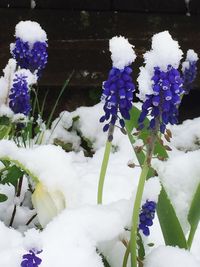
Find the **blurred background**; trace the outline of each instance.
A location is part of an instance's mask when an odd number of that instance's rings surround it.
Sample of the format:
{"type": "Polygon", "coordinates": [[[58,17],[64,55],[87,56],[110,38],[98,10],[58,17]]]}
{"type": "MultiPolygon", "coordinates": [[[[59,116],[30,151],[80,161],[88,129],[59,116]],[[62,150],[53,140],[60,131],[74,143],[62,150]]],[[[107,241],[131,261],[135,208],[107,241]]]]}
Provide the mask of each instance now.
{"type": "MultiPolygon", "coordinates": [[[[48,90],[45,112],[48,115],[52,108],[65,80],[72,74],[69,84],[62,97],[57,108],[57,114],[62,110],[66,109],[70,111],[81,105],[92,105],[98,102],[100,98],[102,81],[107,80],[107,74],[111,66],[110,55],[108,49],[109,43],[109,39],[116,35],[122,35],[129,39],[129,42],[134,45],[138,57],[133,66],[135,82],[139,71],[139,67],[143,64],[142,56],[145,51],[150,49],[152,35],[164,30],[168,30],[174,39],[178,41],[185,54],[188,49],[193,49],[200,55],[200,0],[0,0],[0,70],[4,68],[10,56],[9,44],[14,41],[14,37],[15,25],[21,20],[33,20],[38,22],[47,33],[49,47],[48,51],[49,55],[47,66],[39,83],[38,95],[41,102],[48,90]]],[[[186,119],[200,116],[200,77],[199,70],[193,89],[188,96],[184,96],[180,111],[180,121],[186,119]]]]}

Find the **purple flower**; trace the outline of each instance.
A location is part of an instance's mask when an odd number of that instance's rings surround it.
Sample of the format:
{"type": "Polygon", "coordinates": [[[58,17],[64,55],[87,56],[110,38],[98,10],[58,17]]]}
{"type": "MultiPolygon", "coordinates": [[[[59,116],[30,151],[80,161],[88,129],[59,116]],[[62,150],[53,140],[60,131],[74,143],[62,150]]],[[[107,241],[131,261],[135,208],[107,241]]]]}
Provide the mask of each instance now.
{"type": "Polygon", "coordinates": [[[189,94],[190,91],[193,87],[192,83],[193,83],[197,75],[197,61],[187,61],[187,68],[186,66],[183,70],[183,87],[185,91],[185,94],[189,94]]]}
{"type": "Polygon", "coordinates": [[[110,125],[114,126],[117,120],[119,120],[120,125],[123,129],[125,125],[124,120],[129,120],[130,116],[129,112],[132,107],[133,95],[134,90],[135,92],[135,87],[133,83],[130,75],[132,71],[131,67],[126,67],[121,70],[114,67],[109,72],[108,80],[103,83],[103,89],[102,98],[100,98],[104,101],[104,110],[105,114],[100,118],[100,122],[104,122],[107,121],[103,128],[103,131],[107,131],[110,125]],[[121,114],[121,116],[118,115],[121,114]]]}
{"type": "Polygon", "coordinates": [[[27,76],[21,73],[19,74],[15,74],[15,78],[13,79],[13,83],[10,91],[9,100],[9,106],[15,114],[21,113],[27,116],[28,115],[29,115],[31,109],[30,100],[30,94],[27,80],[27,76]]]}
{"type": "Polygon", "coordinates": [[[23,261],[21,263],[21,267],[37,267],[41,264],[42,260],[37,256],[36,255],[41,253],[42,251],[43,250],[39,251],[38,251],[34,249],[28,251],[30,252],[24,255],[23,256],[23,261]]]}
{"type": "Polygon", "coordinates": [[[25,42],[19,38],[16,38],[16,42],[15,42],[13,50],[11,51],[12,55],[16,60],[18,65],[22,68],[28,69],[32,72],[36,72],[39,78],[40,76],[41,78],[41,73],[43,69],[44,69],[47,63],[48,54],[47,53],[47,46],[48,46],[46,42],[40,42],[38,41],[33,44],[33,46],[30,46],[28,42],[25,42]]]}
{"type": "Polygon", "coordinates": [[[166,126],[168,123],[172,124],[176,124],[178,120],[177,121],[178,111],[178,106],[181,101],[181,96],[184,92],[182,86],[182,79],[178,70],[169,65],[167,71],[163,71],[158,67],[154,67],[154,74],[152,78],[153,84],[152,86],[153,92],[151,95],[146,95],[146,99],[143,104],[141,113],[138,121],[140,130],[144,127],[144,121],[147,115],[151,115],[151,119],[150,121],[149,128],[155,130],[159,125],[161,133],[165,133],[166,126]]]}
{"type": "Polygon", "coordinates": [[[139,217],[139,230],[141,230],[145,236],[148,236],[150,234],[149,227],[153,225],[153,220],[155,216],[156,204],[154,201],[150,201],[148,199],[142,207],[139,217]]]}

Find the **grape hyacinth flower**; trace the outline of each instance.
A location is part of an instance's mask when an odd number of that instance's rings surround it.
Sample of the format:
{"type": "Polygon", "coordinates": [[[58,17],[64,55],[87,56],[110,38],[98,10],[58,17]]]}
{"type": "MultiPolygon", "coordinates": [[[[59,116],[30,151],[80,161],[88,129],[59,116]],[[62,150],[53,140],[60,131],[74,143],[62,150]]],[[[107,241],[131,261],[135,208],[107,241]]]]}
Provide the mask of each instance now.
{"type": "Polygon", "coordinates": [[[34,250],[36,249],[33,249],[29,250],[29,253],[23,255],[23,261],[21,263],[21,267],[37,267],[41,264],[42,260],[37,256],[35,256],[39,254],[43,251],[42,250],[40,251],[34,250]]]}
{"type": "Polygon", "coordinates": [[[173,40],[168,32],[164,31],[153,36],[152,41],[152,50],[145,53],[144,57],[146,63],[145,67],[140,68],[140,74],[138,78],[139,88],[139,98],[143,101],[142,110],[138,123],[141,130],[144,126],[144,120],[149,115],[151,116],[149,128],[153,130],[159,130],[163,133],[165,133],[166,126],[168,123],[173,124],[177,124],[178,108],[181,101],[181,96],[184,92],[183,87],[183,82],[178,69],[179,64],[183,53],[182,53],[177,42],[173,40]]]}
{"type": "Polygon", "coordinates": [[[151,235],[150,234],[149,227],[153,225],[153,220],[155,216],[156,205],[157,204],[153,201],[146,200],[145,204],[142,205],[142,208],[139,217],[139,230],[141,230],[145,236],[151,235]]]}
{"type": "Polygon", "coordinates": [[[47,63],[48,54],[47,53],[47,37],[45,32],[38,23],[30,21],[22,21],[16,25],[16,31],[15,33],[16,39],[15,43],[11,44],[11,53],[14,59],[16,59],[17,63],[20,68],[24,68],[36,73],[38,77],[41,77],[42,70],[44,69],[47,63]]]}
{"type": "Polygon", "coordinates": [[[113,127],[118,119],[120,124],[123,129],[125,125],[124,119],[125,120],[131,119],[130,118],[129,110],[132,108],[133,94],[135,87],[132,80],[131,75],[132,70],[130,66],[136,57],[134,52],[133,47],[124,37],[120,36],[121,37],[114,37],[109,41],[110,49],[113,66],[109,73],[108,79],[103,84],[103,91],[101,99],[104,101],[104,110],[105,114],[100,118],[100,122],[104,122],[107,121],[103,128],[103,131],[107,132],[111,124],[113,127]]]}
{"type": "Polygon", "coordinates": [[[192,88],[192,84],[195,79],[197,75],[197,65],[198,57],[197,53],[193,52],[195,51],[191,49],[190,48],[187,52],[186,60],[182,63],[183,82],[183,86],[185,93],[185,94],[189,94],[189,93],[192,88]]]}
{"type": "Polygon", "coordinates": [[[166,125],[169,123],[173,125],[178,122],[177,118],[178,114],[178,106],[181,101],[181,96],[184,92],[182,86],[182,79],[178,70],[169,65],[168,66],[167,71],[161,71],[159,67],[154,67],[154,74],[152,78],[153,84],[153,93],[150,95],[146,95],[146,99],[142,106],[142,111],[139,118],[139,127],[142,128],[144,120],[149,113],[152,117],[149,127],[152,129],[156,129],[156,120],[159,124],[161,133],[165,133],[166,125]]]}
{"type": "Polygon", "coordinates": [[[26,115],[24,116],[28,116],[30,112],[31,108],[30,101],[30,91],[29,86],[35,82],[34,77],[30,72],[30,71],[21,69],[23,70],[21,70],[16,72],[14,76],[12,86],[10,90],[9,99],[9,106],[14,113],[16,114],[20,113],[26,115]]]}

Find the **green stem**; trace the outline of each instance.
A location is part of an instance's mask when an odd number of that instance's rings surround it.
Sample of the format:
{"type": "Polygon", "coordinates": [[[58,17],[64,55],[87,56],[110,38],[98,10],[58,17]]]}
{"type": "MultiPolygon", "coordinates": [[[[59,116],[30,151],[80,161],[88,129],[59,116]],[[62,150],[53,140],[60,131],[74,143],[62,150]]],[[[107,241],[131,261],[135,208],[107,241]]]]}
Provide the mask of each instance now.
{"type": "Polygon", "coordinates": [[[130,240],[131,254],[131,267],[137,267],[137,239],[138,221],[141,204],[144,187],[151,165],[151,161],[154,149],[155,143],[157,136],[157,127],[156,130],[152,131],[151,138],[151,139],[147,145],[147,152],[144,161],[141,174],[140,175],[139,181],[136,194],[133,210],[132,221],[131,236],[130,240]]]}
{"type": "Polygon", "coordinates": [[[129,242],[125,252],[123,260],[123,264],[122,267],[126,267],[128,262],[129,255],[130,251],[130,242],[129,242]]]}
{"type": "Polygon", "coordinates": [[[113,143],[107,140],[102,163],[100,175],[98,187],[98,193],[97,202],[98,204],[102,204],[103,189],[104,185],[105,177],[108,164],[110,153],[112,144],[113,143]]]}
{"type": "Polygon", "coordinates": [[[132,220],[131,239],[130,238],[131,256],[131,266],[133,267],[137,267],[137,237],[138,221],[141,203],[145,183],[147,175],[149,170],[148,157],[146,157],[143,167],[140,177],[138,186],[135,200],[134,204],[132,220]]]}
{"type": "Polygon", "coordinates": [[[189,235],[187,242],[187,244],[190,251],[192,244],[194,236],[196,231],[196,227],[191,227],[189,235]]]}

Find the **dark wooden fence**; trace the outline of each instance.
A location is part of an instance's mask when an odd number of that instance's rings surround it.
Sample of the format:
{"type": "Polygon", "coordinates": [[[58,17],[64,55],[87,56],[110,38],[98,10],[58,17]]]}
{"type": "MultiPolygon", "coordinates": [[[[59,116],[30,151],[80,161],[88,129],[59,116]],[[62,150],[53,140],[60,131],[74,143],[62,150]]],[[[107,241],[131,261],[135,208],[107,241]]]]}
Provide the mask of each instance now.
{"type": "MultiPolygon", "coordinates": [[[[100,88],[102,81],[106,79],[107,72],[111,65],[110,56],[108,50],[108,42],[110,38],[116,35],[125,35],[135,47],[138,58],[134,64],[135,74],[135,78],[138,72],[138,68],[142,63],[142,54],[150,48],[150,42],[153,34],[164,30],[169,30],[173,37],[178,40],[184,52],[190,48],[194,49],[200,56],[200,0],[191,0],[188,8],[184,0],[170,0],[166,1],[160,0],[53,0],[35,0],[37,6],[31,10],[31,0],[0,0],[0,69],[4,67],[9,57],[9,46],[10,42],[14,41],[14,29],[16,24],[21,20],[33,20],[39,22],[42,27],[46,30],[49,40],[49,59],[48,64],[40,83],[42,93],[49,87],[55,95],[58,90],[53,90],[59,88],[74,69],[74,73],[70,83],[70,91],[71,95],[75,94],[79,98],[85,99],[81,104],[88,103],[82,92],[88,92],[87,88],[100,88]],[[191,16],[186,15],[189,11],[191,16]]],[[[200,89],[200,78],[198,78],[195,84],[195,89],[200,89]]]]}

